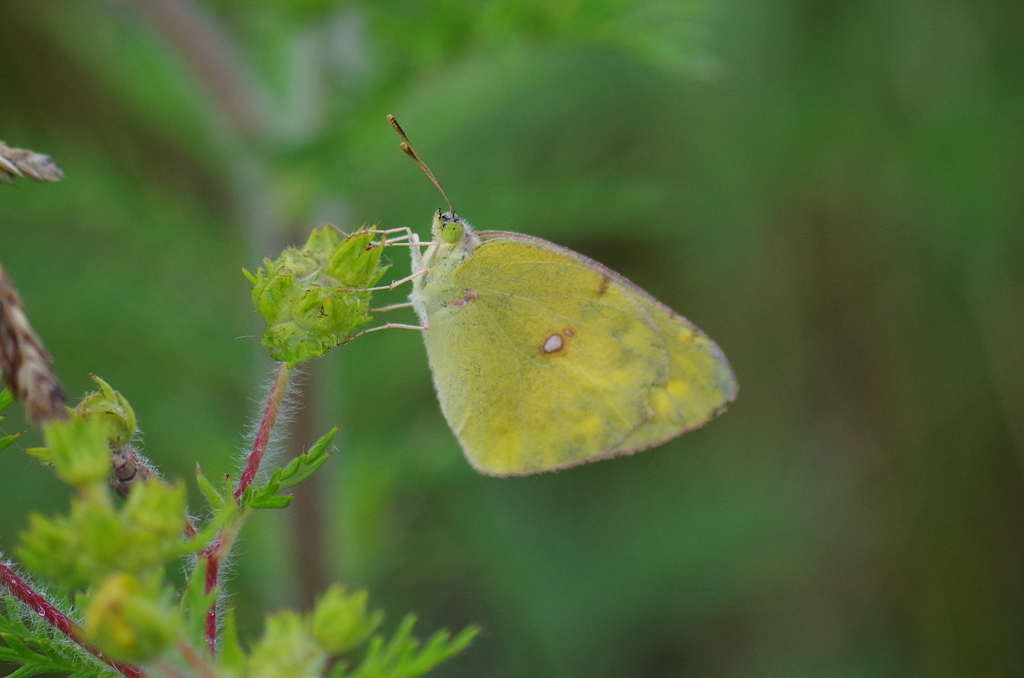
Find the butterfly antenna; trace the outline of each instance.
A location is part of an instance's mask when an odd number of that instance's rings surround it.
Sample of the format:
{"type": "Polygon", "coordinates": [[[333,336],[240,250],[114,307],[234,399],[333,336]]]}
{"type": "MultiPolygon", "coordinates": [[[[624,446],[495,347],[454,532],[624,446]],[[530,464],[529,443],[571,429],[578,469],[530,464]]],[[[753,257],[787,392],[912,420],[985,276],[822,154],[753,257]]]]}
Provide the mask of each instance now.
{"type": "Polygon", "coordinates": [[[387,118],[391,125],[404,140],[400,145],[403,151],[416,162],[419,167],[428,177],[440,192],[446,201],[449,207],[449,213],[454,216],[455,212],[452,203],[431,170],[411,144],[406,134],[394,116],[388,113],[387,118]]]}

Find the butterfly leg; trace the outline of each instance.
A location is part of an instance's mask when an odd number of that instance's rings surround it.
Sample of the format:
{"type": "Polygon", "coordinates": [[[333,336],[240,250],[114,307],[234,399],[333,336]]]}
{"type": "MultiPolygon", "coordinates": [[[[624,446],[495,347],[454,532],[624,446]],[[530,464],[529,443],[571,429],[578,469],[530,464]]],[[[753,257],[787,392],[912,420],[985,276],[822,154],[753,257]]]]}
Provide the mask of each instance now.
{"type": "Polygon", "coordinates": [[[404,241],[412,241],[415,235],[407,226],[402,228],[386,229],[368,229],[364,231],[376,235],[383,235],[386,239],[393,234],[402,234],[395,237],[388,241],[377,243],[373,243],[373,246],[386,246],[394,244],[398,244],[404,241]]]}
{"type": "Polygon", "coordinates": [[[404,308],[411,308],[415,305],[411,302],[406,302],[404,303],[396,304],[378,308],[371,308],[370,311],[372,313],[377,313],[390,311],[399,309],[404,308]]]}
{"type": "Polygon", "coordinates": [[[362,335],[381,330],[388,329],[405,329],[421,331],[428,329],[427,327],[416,325],[393,323],[386,323],[386,324],[361,331],[349,338],[346,342],[362,335]]]}
{"type": "Polygon", "coordinates": [[[345,290],[347,291],[356,292],[377,291],[392,290],[401,285],[411,281],[425,274],[430,269],[420,269],[410,275],[382,286],[368,288],[364,288],[356,290],[345,290]]]}

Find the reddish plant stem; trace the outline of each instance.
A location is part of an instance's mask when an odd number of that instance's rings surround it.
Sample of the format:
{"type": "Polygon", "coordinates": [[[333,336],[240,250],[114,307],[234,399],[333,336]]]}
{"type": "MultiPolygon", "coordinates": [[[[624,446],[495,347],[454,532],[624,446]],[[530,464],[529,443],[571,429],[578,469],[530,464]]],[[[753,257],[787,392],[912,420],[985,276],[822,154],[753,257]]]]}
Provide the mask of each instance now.
{"type": "MultiPolygon", "coordinates": [[[[206,560],[207,566],[204,585],[204,592],[208,594],[217,586],[218,581],[220,557],[219,552],[220,539],[218,536],[203,552],[202,557],[206,560]]],[[[218,619],[216,605],[213,605],[207,613],[204,632],[206,642],[211,653],[215,653],[217,648],[217,623],[218,619]]]]}
{"type": "MultiPolygon", "coordinates": [[[[267,404],[245,467],[234,493],[235,502],[240,502],[245,489],[252,485],[267,447],[283,401],[292,368],[285,363],[280,364],[268,397],[267,404]]],[[[208,594],[218,586],[220,563],[223,556],[223,534],[216,537],[201,553],[201,558],[205,560],[207,566],[204,584],[204,592],[208,594]]],[[[216,652],[218,617],[216,604],[208,611],[205,622],[205,640],[211,652],[216,652]]],[[[228,548],[233,540],[229,537],[228,548]]]]}
{"type": "Polygon", "coordinates": [[[246,488],[252,484],[259,469],[260,463],[267,446],[283,401],[291,371],[287,363],[280,363],[279,368],[270,392],[265,412],[259,426],[247,463],[234,494],[236,502],[240,500],[246,488]]]}
{"type": "Polygon", "coordinates": [[[111,659],[82,640],[82,628],[54,606],[16,574],[7,564],[0,562],[0,584],[13,596],[28,606],[48,623],[76,643],[101,660],[114,668],[128,678],[143,678],[146,674],[138,667],[111,659]]]}

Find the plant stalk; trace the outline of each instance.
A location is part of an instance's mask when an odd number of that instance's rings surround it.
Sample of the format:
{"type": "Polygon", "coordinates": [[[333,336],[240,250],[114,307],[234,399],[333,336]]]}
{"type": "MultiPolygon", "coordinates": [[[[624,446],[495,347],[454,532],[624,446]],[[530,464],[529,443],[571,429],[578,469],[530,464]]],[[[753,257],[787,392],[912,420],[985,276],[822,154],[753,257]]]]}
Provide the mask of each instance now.
{"type": "MultiPolygon", "coordinates": [[[[240,502],[245,491],[254,481],[270,439],[283,403],[292,369],[287,363],[280,363],[274,382],[271,388],[263,415],[245,467],[234,492],[235,501],[240,502]]],[[[204,592],[208,594],[218,586],[221,559],[229,550],[240,525],[236,525],[229,535],[223,530],[203,551],[201,556],[207,563],[204,592]]],[[[211,652],[216,652],[218,619],[217,606],[215,605],[208,611],[205,626],[205,640],[211,652]]]]}

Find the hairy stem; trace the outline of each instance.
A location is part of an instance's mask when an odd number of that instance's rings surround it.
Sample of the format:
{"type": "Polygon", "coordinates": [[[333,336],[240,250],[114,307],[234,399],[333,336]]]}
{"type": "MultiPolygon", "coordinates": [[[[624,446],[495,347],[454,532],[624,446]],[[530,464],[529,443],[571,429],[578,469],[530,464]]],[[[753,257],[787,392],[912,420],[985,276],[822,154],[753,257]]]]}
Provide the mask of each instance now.
{"type": "Polygon", "coordinates": [[[262,418],[245,468],[234,494],[236,501],[240,500],[244,492],[253,482],[257,473],[282,405],[292,370],[286,363],[280,363],[276,376],[269,395],[267,405],[262,418]]]}
{"type": "MultiPolygon", "coordinates": [[[[252,485],[269,442],[283,403],[292,369],[285,363],[280,363],[247,462],[234,493],[235,501],[239,503],[246,489],[252,485]]],[[[221,561],[231,547],[241,525],[237,524],[224,530],[203,550],[201,557],[207,563],[204,592],[208,594],[218,586],[221,561]]],[[[208,611],[205,626],[205,637],[207,645],[212,653],[216,651],[218,622],[217,607],[215,606],[208,611]]]]}

